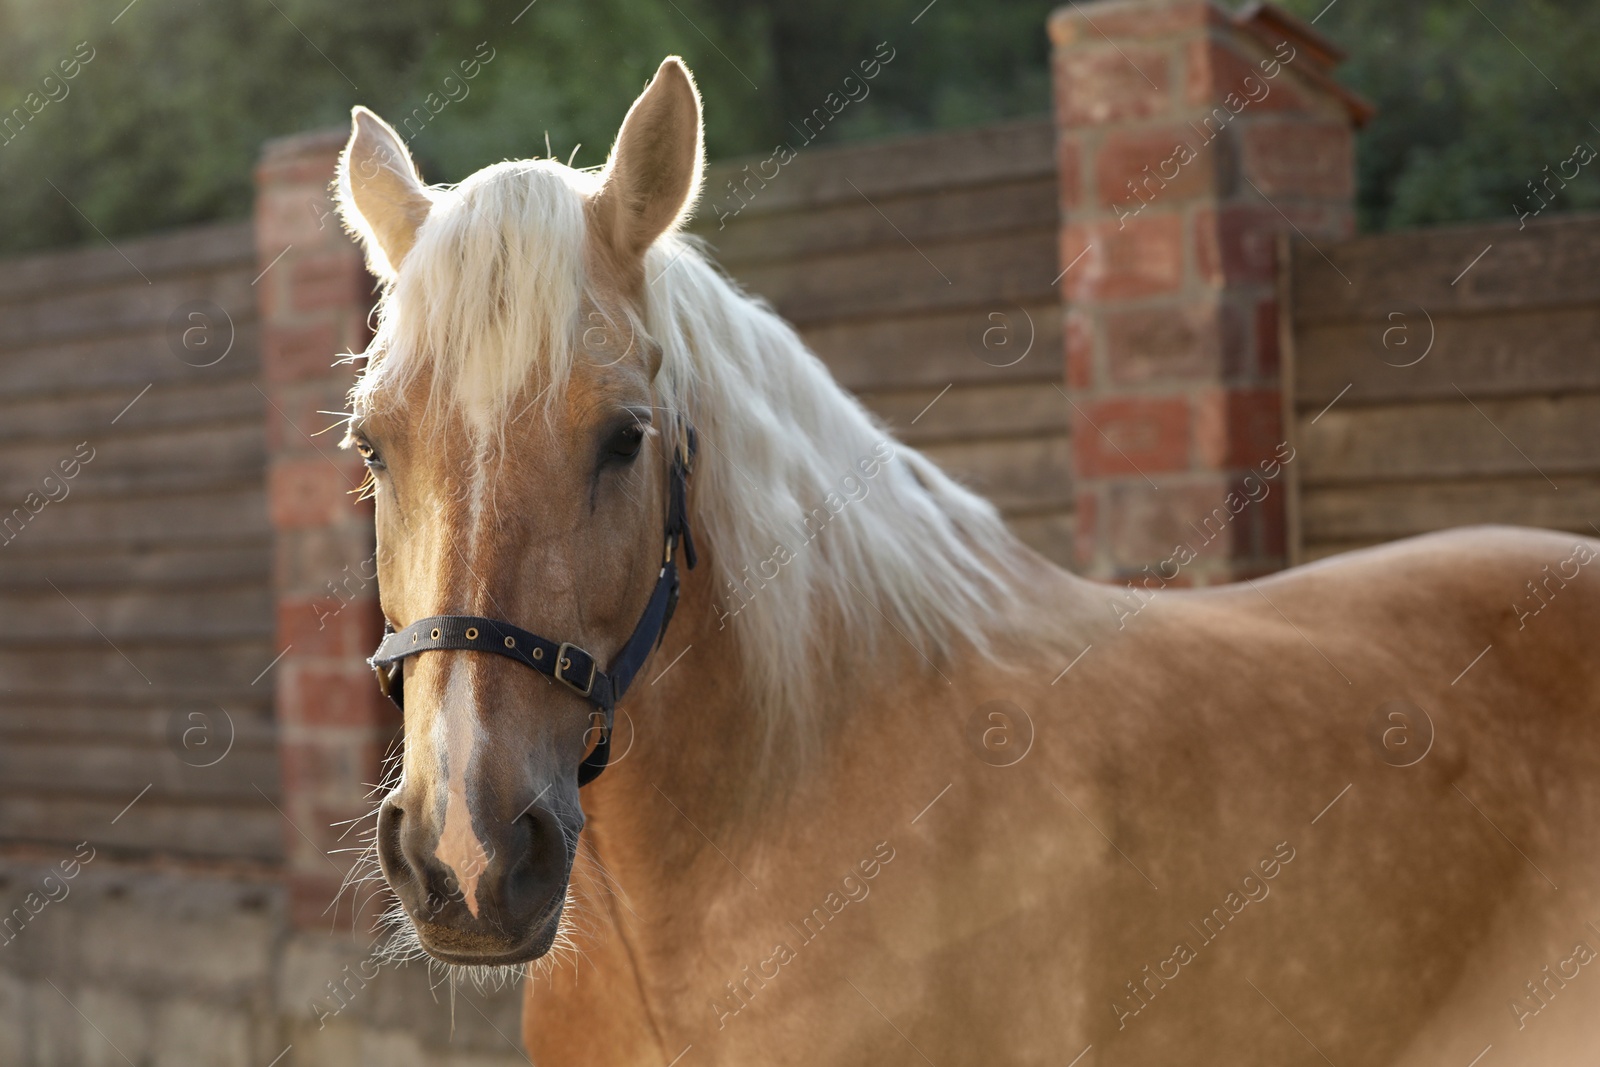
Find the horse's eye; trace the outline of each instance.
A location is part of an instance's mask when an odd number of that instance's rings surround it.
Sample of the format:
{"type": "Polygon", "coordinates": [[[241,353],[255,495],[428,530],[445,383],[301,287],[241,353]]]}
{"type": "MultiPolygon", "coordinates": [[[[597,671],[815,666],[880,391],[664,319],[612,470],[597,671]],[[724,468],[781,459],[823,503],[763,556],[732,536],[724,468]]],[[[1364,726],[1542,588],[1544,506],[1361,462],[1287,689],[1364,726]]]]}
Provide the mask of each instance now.
{"type": "Polygon", "coordinates": [[[602,457],[604,461],[626,463],[634,459],[640,450],[647,426],[638,422],[630,422],[614,431],[607,442],[602,457]]]}
{"type": "Polygon", "coordinates": [[[373,447],[367,441],[359,440],[355,442],[356,450],[363,461],[368,467],[381,467],[382,463],[373,447]]]}

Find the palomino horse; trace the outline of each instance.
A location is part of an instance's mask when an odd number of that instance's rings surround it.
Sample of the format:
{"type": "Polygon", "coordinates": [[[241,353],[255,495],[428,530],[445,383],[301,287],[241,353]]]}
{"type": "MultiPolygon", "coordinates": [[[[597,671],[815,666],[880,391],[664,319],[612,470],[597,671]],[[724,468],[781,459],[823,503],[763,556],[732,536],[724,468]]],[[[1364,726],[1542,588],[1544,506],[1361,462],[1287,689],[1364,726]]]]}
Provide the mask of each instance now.
{"type": "Polygon", "coordinates": [[[695,198],[702,168],[699,96],[684,66],[669,58],[627,115],[606,168],[584,174],[547,159],[496,164],[453,188],[425,187],[393,130],[361,109],[341,168],[341,208],[386,288],[347,436],[374,473],[383,612],[396,630],[378,664],[405,696],[403,770],[381,807],[377,852],[421,950],[454,966],[522,967],[570,939],[573,965],[530,969],[523,1036],[536,1064],[1324,1065],[1591,1064],[1598,1053],[1600,738],[1595,541],[1551,533],[1489,528],[1429,536],[1221,589],[1131,593],[1066,574],[1020,545],[986,504],[876,424],[778,317],[719,274],[677,230],[695,198]],[[662,629],[686,527],[699,544],[671,624],[662,629]]]}

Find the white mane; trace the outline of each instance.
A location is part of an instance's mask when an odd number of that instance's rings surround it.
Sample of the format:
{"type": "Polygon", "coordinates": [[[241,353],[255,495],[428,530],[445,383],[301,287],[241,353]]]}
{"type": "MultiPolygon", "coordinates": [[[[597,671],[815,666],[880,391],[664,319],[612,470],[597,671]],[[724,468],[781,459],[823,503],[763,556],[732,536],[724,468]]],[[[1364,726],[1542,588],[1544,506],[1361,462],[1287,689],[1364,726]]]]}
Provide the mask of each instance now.
{"type": "MultiPolygon", "coordinates": [[[[984,647],[985,623],[1002,617],[1017,585],[1011,567],[1026,554],[988,502],[963,488],[916,451],[899,443],[838,384],[787,323],[716,271],[691,238],[668,234],[646,255],[647,308],[640,328],[663,349],[656,396],[676,425],[691,423],[700,437],[691,493],[691,526],[714,562],[719,616],[738,642],[750,697],[757,712],[802,728],[823,692],[886,645],[910,641],[930,676],[962,640],[984,647]]],[[[553,402],[581,353],[585,225],[583,204],[598,178],[549,160],[497,163],[453,188],[432,189],[435,202],[394,285],[383,295],[368,368],[353,392],[357,413],[431,363],[434,402],[455,406],[484,439],[497,434],[520,412],[511,405],[532,386],[553,402]]]]}

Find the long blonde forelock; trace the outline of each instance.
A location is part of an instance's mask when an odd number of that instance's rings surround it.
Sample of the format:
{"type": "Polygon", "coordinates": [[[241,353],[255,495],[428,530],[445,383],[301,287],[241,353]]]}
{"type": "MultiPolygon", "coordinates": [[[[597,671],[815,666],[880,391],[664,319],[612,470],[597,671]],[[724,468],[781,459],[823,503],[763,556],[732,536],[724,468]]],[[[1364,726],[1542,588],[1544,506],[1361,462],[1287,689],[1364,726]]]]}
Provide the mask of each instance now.
{"type": "Polygon", "coordinates": [[[593,176],[550,160],[507,161],[479,171],[458,186],[434,189],[435,203],[397,277],[380,298],[369,366],[352,393],[358,413],[384,398],[398,398],[424,368],[432,371],[427,405],[460,411],[478,440],[498,435],[512,413],[510,406],[529,384],[542,391],[552,409],[571,373],[574,341],[584,295],[584,201],[594,184],[593,176]]]}

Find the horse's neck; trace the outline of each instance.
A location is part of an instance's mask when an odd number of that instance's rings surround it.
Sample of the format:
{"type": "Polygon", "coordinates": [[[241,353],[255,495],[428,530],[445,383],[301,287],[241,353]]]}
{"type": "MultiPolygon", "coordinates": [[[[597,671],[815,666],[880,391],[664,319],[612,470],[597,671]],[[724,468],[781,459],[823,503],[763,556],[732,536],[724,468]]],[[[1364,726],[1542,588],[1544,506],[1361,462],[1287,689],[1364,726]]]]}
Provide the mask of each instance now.
{"type": "Polygon", "coordinates": [[[741,823],[759,783],[753,778],[762,756],[764,724],[744,693],[741,654],[731,620],[720,618],[712,588],[714,568],[704,559],[695,571],[684,573],[682,598],[664,639],[621,706],[613,746],[613,764],[583,798],[598,845],[598,859],[619,881],[622,892],[656,891],[658,873],[691,869],[694,854],[704,849],[707,837],[719,843],[741,823]]]}
{"type": "MultiPolygon", "coordinates": [[[[779,924],[808,916],[842,874],[888,858],[907,841],[906,822],[964,775],[993,771],[966,754],[959,725],[995,683],[995,667],[965,654],[934,669],[909,642],[892,633],[871,654],[868,669],[851,669],[860,635],[839,634],[839,648],[818,647],[813,668],[828,684],[803,751],[783,723],[769,745],[763,712],[746,697],[737,618],[726,618],[714,595],[714,570],[708,558],[685,579],[684,595],[667,636],[619,712],[615,764],[584,793],[586,862],[574,870],[588,915],[574,917],[590,969],[604,980],[554,984],[530,1001],[529,1033],[554,1041],[578,1020],[604,1014],[628,1060],[680,1049],[645,1049],[663,1033],[698,1024],[674,1016],[685,1009],[684,990],[695,990],[694,1017],[718,1029],[715,1001],[729,978],[729,959],[756,961],[773,943],[749,944],[751,937],[792,938],[779,924]]],[[[1037,585],[1053,601],[1070,591],[1071,578],[1038,562],[1037,585]]],[[[777,584],[757,595],[782,597],[777,584]]]]}
{"type": "MultiPolygon", "coordinates": [[[[813,669],[824,682],[806,723],[770,722],[771,709],[755,707],[747,691],[743,643],[735,638],[742,620],[729,614],[715,593],[715,568],[703,559],[698,569],[685,573],[682,600],[663,641],[619,710],[612,765],[583,798],[594,855],[622,893],[645,898],[642,908],[704,912],[709,898],[745,876],[741,856],[759,864],[773,858],[759,848],[808,818],[807,804],[827,801],[835,787],[885,789],[881,761],[886,752],[906,753],[909,737],[926,740],[945,707],[974,707],[975,685],[994,686],[995,664],[968,671],[970,650],[938,669],[896,628],[864,658],[858,635],[838,634],[836,648],[791,636],[813,648],[813,669]],[[703,875],[714,887],[696,884],[703,875]]],[[[1077,607],[1050,607],[1052,617],[1088,609],[1085,583],[1035,557],[1026,565],[1032,591],[1053,604],[1083,599],[1077,607]]],[[[776,582],[756,595],[781,599],[782,587],[776,582]]],[[[782,611],[777,601],[762,606],[782,611]]]]}

